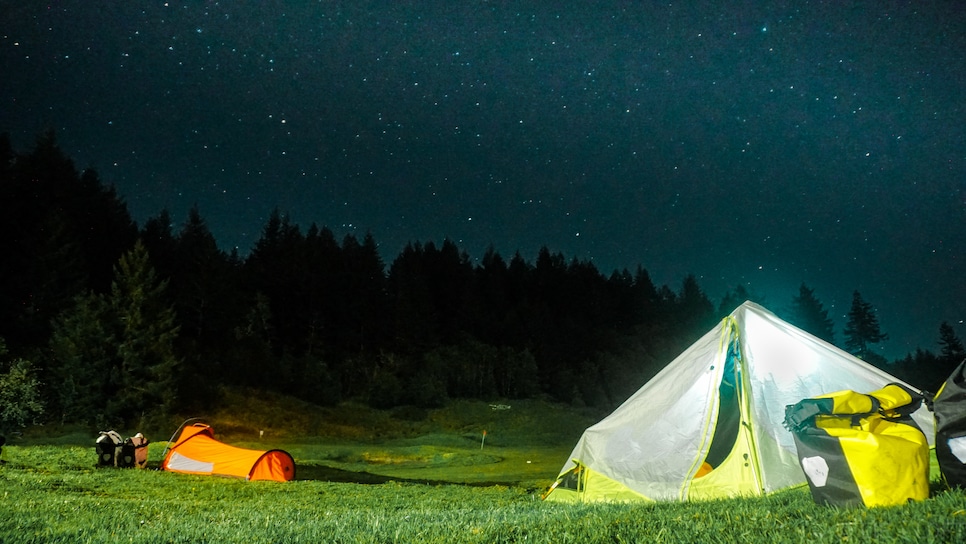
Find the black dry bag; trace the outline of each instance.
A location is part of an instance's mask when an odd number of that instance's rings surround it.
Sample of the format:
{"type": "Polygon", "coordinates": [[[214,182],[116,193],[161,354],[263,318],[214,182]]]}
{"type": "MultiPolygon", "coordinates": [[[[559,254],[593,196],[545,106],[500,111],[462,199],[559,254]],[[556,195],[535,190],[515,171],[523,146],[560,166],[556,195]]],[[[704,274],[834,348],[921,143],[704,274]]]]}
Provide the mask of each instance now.
{"type": "Polygon", "coordinates": [[[101,431],[99,436],[95,442],[95,449],[98,456],[98,466],[116,466],[118,456],[120,455],[123,441],[120,435],[115,431],[101,431]]]}
{"type": "Polygon", "coordinates": [[[951,374],[934,398],[933,409],[936,422],[936,455],[943,477],[949,486],[966,488],[966,359],[951,374]]]}

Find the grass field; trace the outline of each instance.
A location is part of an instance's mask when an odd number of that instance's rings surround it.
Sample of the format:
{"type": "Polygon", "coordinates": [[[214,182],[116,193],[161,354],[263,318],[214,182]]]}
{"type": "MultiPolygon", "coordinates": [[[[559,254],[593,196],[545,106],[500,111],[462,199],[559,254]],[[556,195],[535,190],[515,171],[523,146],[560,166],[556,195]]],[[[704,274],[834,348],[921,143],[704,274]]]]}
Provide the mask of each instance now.
{"type": "MultiPolygon", "coordinates": [[[[929,500],[892,508],[842,510],[815,505],[806,489],[792,490],[764,498],[680,504],[620,505],[570,505],[541,502],[539,495],[557,473],[582,429],[599,416],[535,401],[495,410],[485,403],[460,403],[440,411],[379,412],[351,405],[327,409],[291,405],[291,400],[243,395],[245,409],[227,399],[231,408],[210,418],[219,438],[235,445],[262,449],[280,447],[292,453],[298,465],[296,481],[280,483],[182,475],[151,470],[95,469],[92,434],[79,429],[42,433],[36,429],[3,450],[4,465],[0,469],[0,542],[557,542],[966,542],[966,493],[937,490],[929,500]],[[283,415],[289,423],[271,424],[283,415]]],[[[151,437],[150,464],[156,468],[167,438],[151,437]]]]}

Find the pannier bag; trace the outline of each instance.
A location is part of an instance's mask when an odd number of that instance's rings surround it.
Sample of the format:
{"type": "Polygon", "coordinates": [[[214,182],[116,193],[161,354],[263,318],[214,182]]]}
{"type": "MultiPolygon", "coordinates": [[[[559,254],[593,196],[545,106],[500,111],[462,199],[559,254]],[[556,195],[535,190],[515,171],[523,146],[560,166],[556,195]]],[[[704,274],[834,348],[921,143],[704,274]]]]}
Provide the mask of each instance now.
{"type": "Polygon", "coordinates": [[[141,433],[137,433],[135,436],[125,439],[121,449],[121,453],[117,460],[117,466],[124,468],[145,468],[147,464],[147,447],[149,442],[141,433]]]}
{"type": "Polygon", "coordinates": [[[95,442],[95,449],[98,456],[98,466],[116,466],[116,459],[120,454],[123,441],[120,435],[115,431],[101,431],[99,436],[95,442]]]}
{"type": "Polygon", "coordinates": [[[867,394],[846,390],[803,400],[796,404],[787,406],[784,424],[793,434],[799,460],[816,503],[838,506],[880,506],[904,504],[910,500],[924,500],[929,496],[929,447],[925,435],[912,419],[911,414],[920,407],[924,396],[898,384],[890,384],[881,389],[867,394]]]}
{"type": "Polygon", "coordinates": [[[936,422],[936,455],[943,478],[949,486],[966,488],[966,359],[951,374],[934,398],[933,409],[936,422]]]}

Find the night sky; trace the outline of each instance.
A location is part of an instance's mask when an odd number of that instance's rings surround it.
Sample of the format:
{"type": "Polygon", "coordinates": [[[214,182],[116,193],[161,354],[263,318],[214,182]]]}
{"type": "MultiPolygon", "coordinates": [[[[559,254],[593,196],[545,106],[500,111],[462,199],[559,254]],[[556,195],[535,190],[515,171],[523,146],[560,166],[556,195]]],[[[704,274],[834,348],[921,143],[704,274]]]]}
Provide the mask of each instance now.
{"type": "Polygon", "coordinates": [[[18,151],[28,151],[39,133],[50,127],[78,168],[95,167],[105,183],[114,185],[140,225],[166,207],[179,227],[195,203],[223,249],[248,254],[276,206],[305,231],[312,222],[332,228],[337,235],[373,233],[388,264],[408,242],[452,240],[476,259],[491,245],[507,259],[517,250],[532,263],[540,246],[595,263],[603,273],[644,265],[656,283],[676,288],[691,272],[714,301],[740,283],[778,312],[788,307],[804,281],[835,318],[839,340],[854,289],[878,309],[886,357],[899,357],[919,346],[937,353],[938,325],[947,320],[966,339],[966,20],[960,2],[519,2],[99,1],[0,1],[0,131],[9,132],[18,151]]]}

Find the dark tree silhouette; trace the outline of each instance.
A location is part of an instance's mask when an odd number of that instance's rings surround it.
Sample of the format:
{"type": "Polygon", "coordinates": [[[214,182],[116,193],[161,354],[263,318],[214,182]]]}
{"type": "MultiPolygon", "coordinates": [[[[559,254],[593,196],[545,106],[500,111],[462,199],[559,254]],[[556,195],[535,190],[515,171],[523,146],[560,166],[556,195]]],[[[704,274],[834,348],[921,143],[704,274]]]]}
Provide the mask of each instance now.
{"type": "Polygon", "coordinates": [[[60,417],[65,421],[85,421],[103,425],[131,424],[142,419],[174,413],[177,407],[181,362],[175,351],[178,328],[173,308],[168,302],[164,292],[167,282],[159,280],[150,264],[146,248],[138,241],[133,249],[122,256],[117,265],[110,294],[89,293],[77,298],[75,306],[57,320],[50,344],[50,377],[60,417]]]}
{"type": "Polygon", "coordinates": [[[378,247],[371,233],[367,233],[360,244],[354,236],[350,235],[345,236],[342,243],[342,268],[339,275],[338,288],[348,297],[341,309],[341,318],[345,326],[342,332],[344,349],[354,351],[376,350],[386,345],[388,308],[386,294],[386,285],[385,266],[379,254],[378,247]]]}
{"type": "Polygon", "coordinates": [[[509,290],[509,273],[507,263],[495,249],[491,244],[487,249],[475,271],[476,277],[475,282],[479,305],[475,312],[477,321],[476,330],[478,337],[484,342],[494,345],[498,345],[508,342],[506,321],[512,307],[509,290]]]}
{"type": "Polygon", "coordinates": [[[674,313],[678,322],[684,330],[689,331],[693,337],[703,333],[714,324],[716,317],[714,313],[714,307],[710,300],[701,288],[697,279],[693,274],[688,274],[682,282],[682,286],[674,304],[674,313]]]}
{"type": "Polygon", "coordinates": [[[115,395],[108,400],[108,410],[123,416],[124,420],[130,422],[146,413],[165,414],[175,413],[178,403],[178,387],[182,363],[175,351],[175,342],[179,333],[175,312],[165,293],[167,282],[157,278],[144,245],[139,241],[132,250],[122,256],[117,265],[109,299],[117,343],[118,367],[114,369],[113,384],[116,389],[115,395]]]}
{"type": "Polygon", "coordinates": [[[858,291],[854,291],[850,310],[844,331],[846,351],[872,364],[882,366],[886,360],[880,355],[872,351],[872,346],[888,338],[888,335],[881,332],[877,316],[873,306],[864,300],[858,291]]]}
{"type": "Polygon", "coordinates": [[[792,324],[834,345],[834,325],[822,303],[815,297],[813,289],[802,283],[799,288],[799,294],[792,299],[791,314],[788,319],[792,324]]]}
{"type": "Polygon", "coordinates": [[[46,381],[50,400],[50,413],[58,423],[75,422],[102,425],[113,423],[114,415],[107,412],[106,401],[116,392],[111,378],[117,365],[115,332],[112,325],[109,305],[104,296],[90,292],[76,298],[74,306],[55,319],[49,344],[46,381]]]}
{"type": "Polygon", "coordinates": [[[170,278],[175,274],[176,261],[175,256],[178,242],[172,232],[172,220],[169,211],[164,209],[156,216],[148,219],[140,231],[140,238],[147,249],[153,266],[161,279],[170,278]]]}
{"type": "MultiPolygon", "coordinates": [[[[263,294],[267,299],[273,323],[272,349],[277,356],[286,352],[301,353],[305,350],[306,333],[313,321],[307,303],[312,299],[305,294],[307,270],[303,251],[304,239],[297,226],[291,224],[289,218],[276,209],[272,213],[260,237],[245,264],[245,276],[250,292],[263,294]]],[[[286,381],[291,378],[285,368],[278,368],[270,383],[276,387],[281,385],[278,380],[286,381]]]]}
{"type": "Polygon", "coordinates": [[[400,254],[390,265],[387,282],[393,317],[394,343],[396,348],[404,354],[417,354],[439,343],[442,335],[439,325],[440,320],[434,300],[433,288],[428,279],[427,265],[425,256],[426,250],[419,242],[407,244],[400,254]]]}
{"type": "Polygon", "coordinates": [[[344,349],[342,340],[342,309],[352,302],[347,298],[348,294],[339,285],[342,267],[342,251],[333,233],[330,229],[312,224],[306,234],[304,254],[306,261],[306,270],[305,303],[309,310],[308,335],[305,348],[307,356],[314,358],[331,357],[339,358],[344,349]]]}
{"type": "Polygon", "coordinates": [[[940,354],[935,354],[930,351],[919,348],[914,352],[895,362],[897,376],[932,393],[937,393],[942,384],[947,380],[953,371],[966,357],[966,349],[951,325],[947,322],[942,322],[939,327],[939,338],[940,354]]]}
{"type": "MultiPolygon", "coordinates": [[[[601,407],[613,407],[743,300],[764,301],[739,284],[714,305],[693,274],[683,278],[679,290],[655,285],[643,266],[602,274],[594,263],[540,248],[533,265],[518,251],[507,261],[491,246],[477,263],[451,240],[409,243],[387,268],[371,233],[360,240],[351,232],[338,241],[330,229],[312,224],[305,234],[276,208],[249,256],[221,252],[198,207],[189,209],[187,219],[174,233],[169,212],[164,209],[138,232],[123,203],[92,169],[79,173],[48,132],[25,155],[14,152],[7,137],[0,136],[0,265],[0,336],[7,335],[14,355],[39,353],[51,419],[105,423],[167,410],[175,397],[189,408],[214,399],[219,385],[240,385],[272,390],[321,404],[360,398],[384,408],[406,403],[429,409],[454,398],[518,398],[540,395],[601,407]]],[[[940,328],[941,356],[920,350],[895,365],[896,371],[931,381],[963,354],[962,343],[945,322],[940,328]]],[[[874,311],[856,291],[845,334],[850,351],[874,363],[884,363],[871,347],[884,339],[874,311]]],[[[834,339],[831,320],[811,289],[802,284],[793,302],[791,322],[829,341],[834,339]]]]}
{"type": "Polygon", "coordinates": [[[34,149],[25,154],[14,154],[7,138],[0,140],[0,230],[0,256],[0,334],[7,337],[13,350],[45,344],[49,336],[51,319],[72,305],[73,296],[89,288],[103,294],[109,289],[113,266],[122,253],[133,245],[138,230],[112,188],[104,187],[93,169],[78,174],[73,162],[58,148],[53,130],[37,137],[34,149]]]}
{"type": "Polygon", "coordinates": [[[215,239],[196,206],[189,211],[188,218],[177,238],[172,257],[173,265],[172,288],[176,295],[176,308],[183,337],[194,339],[197,344],[220,344],[225,340],[221,336],[226,331],[230,331],[241,308],[233,303],[238,286],[234,280],[236,272],[225,253],[218,249],[215,239]]]}
{"type": "MultiPolygon", "coordinates": [[[[966,358],[966,350],[963,343],[957,336],[953,328],[949,323],[944,321],[940,324],[939,331],[940,356],[945,364],[955,367],[966,358]]],[[[954,368],[949,368],[950,372],[954,368]]]]}

